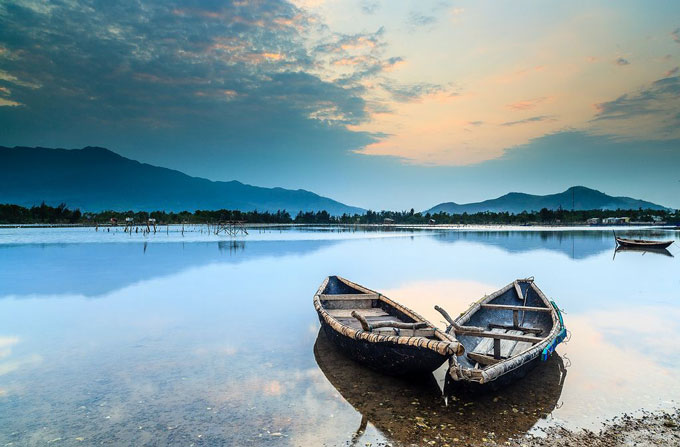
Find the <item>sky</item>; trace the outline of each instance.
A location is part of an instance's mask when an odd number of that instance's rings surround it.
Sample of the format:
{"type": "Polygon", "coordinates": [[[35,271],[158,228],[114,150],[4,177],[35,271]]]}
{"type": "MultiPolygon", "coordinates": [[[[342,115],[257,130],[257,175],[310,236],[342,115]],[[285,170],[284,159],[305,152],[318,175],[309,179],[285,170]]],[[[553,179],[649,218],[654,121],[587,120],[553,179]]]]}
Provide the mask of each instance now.
{"type": "Polygon", "coordinates": [[[496,197],[511,191],[541,194],[560,192],[573,185],[589,186],[612,195],[626,195],[680,208],[680,2],[586,1],[475,1],[273,0],[262,1],[162,0],[112,2],[102,0],[0,1],[0,145],[76,148],[101,145],[127,157],[214,180],[236,180],[260,186],[307,189],[352,205],[374,209],[425,209],[445,201],[463,203],[496,197]]]}

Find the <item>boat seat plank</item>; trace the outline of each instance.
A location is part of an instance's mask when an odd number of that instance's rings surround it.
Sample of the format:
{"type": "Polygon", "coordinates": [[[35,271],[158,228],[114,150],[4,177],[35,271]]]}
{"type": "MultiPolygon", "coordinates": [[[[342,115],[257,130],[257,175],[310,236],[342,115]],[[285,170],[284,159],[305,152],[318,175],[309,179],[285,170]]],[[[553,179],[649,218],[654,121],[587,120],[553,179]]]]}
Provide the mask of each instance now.
{"type": "Polygon", "coordinates": [[[547,307],[535,307],[523,306],[511,305],[493,304],[483,303],[480,304],[481,308],[491,309],[508,310],[512,310],[534,312],[551,312],[551,309],[547,307]]]}
{"type": "Polygon", "coordinates": [[[377,333],[383,335],[395,335],[413,337],[424,337],[429,338],[435,336],[435,330],[431,328],[415,329],[417,330],[407,329],[399,329],[398,333],[392,328],[376,328],[371,332],[377,333]]]}
{"type": "Polygon", "coordinates": [[[518,330],[524,333],[530,333],[538,335],[543,332],[543,329],[531,327],[523,326],[506,325],[493,323],[488,324],[489,329],[497,328],[501,329],[518,330]]]}
{"type": "Polygon", "coordinates": [[[383,309],[377,308],[371,308],[365,309],[356,308],[352,309],[327,309],[328,314],[336,318],[352,318],[351,313],[354,311],[365,317],[379,317],[390,316],[383,309]]]}
{"type": "Polygon", "coordinates": [[[375,299],[379,299],[379,294],[334,294],[330,295],[326,294],[320,294],[319,299],[324,301],[347,300],[365,300],[369,299],[373,300],[375,299]]]}
{"type": "MultiPolygon", "coordinates": [[[[510,357],[511,352],[513,351],[518,342],[514,340],[501,340],[501,357],[505,358],[510,357]]],[[[518,335],[522,335],[522,332],[517,330],[506,330],[506,334],[518,335]]]]}
{"type": "MultiPolygon", "coordinates": [[[[484,355],[493,355],[493,348],[494,338],[483,338],[472,351],[474,353],[484,355]]],[[[499,334],[503,334],[507,331],[504,329],[494,328],[490,332],[499,334]]]]}
{"type": "Polygon", "coordinates": [[[501,329],[494,329],[490,331],[480,331],[454,328],[455,334],[486,338],[519,341],[534,343],[538,343],[544,339],[542,337],[538,337],[525,335],[519,335],[506,333],[501,329]]]}
{"type": "MultiPolygon", "coordinates": [[[[411,329],[399,329],[399,336],[411,336],[431,338],[435,337],[435,328],[422,328],[420,329],[416,329],[415,332],[411,329]]],[[[358,330],[362,329],[361,325],[358,320],[352,317],[347,318],[343,317],[337,317],[338,321],[342,324],[358,330]]],[[[382,321],[402,322],[394,316],[388,316],[386,317],[369,317],[367,318],[371,323],[382,321]]],[[[385,327],[383,328],[375,328],[372,332],[383,335],[397,335],[393,328],[389,327],[385,327]]]]}
{"type": "MultiPolygon", "coordinates": [[[[351,327],[355,329],[362,329],[360,322],[356,319],[352,317],[335,317],[343,325],[351,327]]],[[[368,317],[367,319],[372,323],[376,322],[385,321],[390,321],[399,322],[401,321],[393,317],[392,318],[388,317],[382,317],[378,318],[368,317]]]]}
{"type": "MultiPolygon", "coordinates": [[[[522,342],[515,340],[500,340],[501,345],[500,358],[504,359],[511,357],[516,350],[519,343],[522,343],[522,352],[532,345],[530,342],[522,342]]],[[[472,351],[471,353],[494,358],[494,338],[484,338],[472,351]]],[[[522,335],[522,331],[509,329],[495,328],[490,331],[496,334],[515,335],[522,335]]],[[[471,359],[483,364],[483,361],[479,361],[479,359],[470,357],[471,359]]]]}

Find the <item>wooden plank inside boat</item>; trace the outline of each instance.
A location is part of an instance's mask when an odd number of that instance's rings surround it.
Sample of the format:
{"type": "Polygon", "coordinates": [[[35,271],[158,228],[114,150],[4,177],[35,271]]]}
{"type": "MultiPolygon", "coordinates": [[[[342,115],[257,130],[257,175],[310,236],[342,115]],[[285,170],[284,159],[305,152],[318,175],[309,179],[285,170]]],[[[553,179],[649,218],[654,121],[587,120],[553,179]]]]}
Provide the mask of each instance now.
{"type": "Polygon", "coordinates": [[[514,287],[517,294],[517,298],[522,301],[524,301],[524,297],[520,286],[518,282],[519,281],[514,281],[514,287]]]}
{"type": "MultiPolygon", "coordinates": [[[[494,338],[484,338],[471,353],[487,356],[494,359],[501,359],[508,358],[516,354],[525,350],[532,345],[532,343],[515,340],[511,340],[494,338]]],[[[522,335],[521,330],[511,330],[499,328],[495,328],[491,332],[496,334],[513,335],[522,335]]],[[[479,363],[486,364],[482,361],[472,359],[479,363]]]]}
{"type": "Polygon", "coordinates": [[[372,332],[378,333],[382,335],[393,335],[413,337],[422,337],[429,338],[435,336],[435,330],[431,328],[411,329],[399,329],[395,331],[395,328],[386,327],[382,328],[375,328],[372,332]]]}
{"type": "Polygon", "coordinates": [[[323,307],[327,310],[338,309],[369,309],[374,308],[374,304],[376,303],[376,300],[370,299],[355,299],[351,300],[332,300],[326,301],[323,307]]]}
{"type": "Polygon", "coordinates": [[[485,366],[492,365],[501,361],[501,359],[496,359],[490,356],[476,353],[474,352],[467,353],[467,357],[471,360],[485,366]]]}
{"type": "Polygon", "coordinates": [[[361,315],[365,317],[377,317],[388,316],[389,314],[380,308],[351,308],[349,309],[327,309],[328,314],[336,318],[352,318],[352,312],[355,311],[361,315]]]}
{"type": "Polygon", "coordinates": [[[543,331],[543,329],[517,325],[516,324],[510,325],[499,324],[493,323],[489,323],[488,326],[490,329],[497,328],[501,329],[518,330],[524,333],[541,334],[543,331]]]}
{"type": "Polygon", "coordinates": [[[475,330],[473,331],[467,330],[462,327],[458,328],[454,328],[455,333],[458,334],[469,335],[477,337],[491,338],[495,338],[503,340],[509,340],[527,342],[533,343],[537,343],[543,340],[543,338],[533,336],[510,334],[504,332],[500,329],[493,329],[490,331],[479,331],[475,330]]]}
{"type": "Polygon", "coordinates": [[[513,305],[491,304],[483,303],[480,304],[481,308],[493,309],[506,310],[512,310],[534,312],[551,312],[551,309],[546,307],[539,307],[517,306],[513,305]]]}
{"type": "Polygon", "coordinates": [[[379,299],[379,294],[320,294],[319,299],[323,301],[348,300],[364,300],[368,299],[375,300],[379,299]]]}

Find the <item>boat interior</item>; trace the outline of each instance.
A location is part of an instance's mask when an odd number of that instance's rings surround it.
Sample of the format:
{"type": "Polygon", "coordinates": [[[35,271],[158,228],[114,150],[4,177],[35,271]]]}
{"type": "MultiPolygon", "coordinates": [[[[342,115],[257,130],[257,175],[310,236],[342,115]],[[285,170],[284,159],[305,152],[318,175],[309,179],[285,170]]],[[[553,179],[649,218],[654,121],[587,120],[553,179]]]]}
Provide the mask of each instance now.
{"type": "Polygon", "coordinates": [[[353,312],[362,317],[371,327],[371,331],[384,335],[413,336],[440,339],[436,334],[434,327],[428,324],[418,324],[414,317],[403,312],[382,299],[381,295],[360,287],[355,287],[337,276],[330,276],[326,285],[319,296],[321,304],[328,314],[344,325],[359,330],[364,329],[360,320],[353,316],[353,312]],[[413,325],[413,328],[397,327],[393,325],[404,326],[403,323],[413,325]]]}
{"type": "Polygon", "coordinates": [[[454,327],[456,338],[464,345],[466,354],[458,358],[458,364],[475,369],[484,368],[522,353],[547,337],[553,327],[552,308],[543,301],[532,281],[519,281],[489,302],[482,304],[480,308],[470,316],[463,326],[454,327]]]}

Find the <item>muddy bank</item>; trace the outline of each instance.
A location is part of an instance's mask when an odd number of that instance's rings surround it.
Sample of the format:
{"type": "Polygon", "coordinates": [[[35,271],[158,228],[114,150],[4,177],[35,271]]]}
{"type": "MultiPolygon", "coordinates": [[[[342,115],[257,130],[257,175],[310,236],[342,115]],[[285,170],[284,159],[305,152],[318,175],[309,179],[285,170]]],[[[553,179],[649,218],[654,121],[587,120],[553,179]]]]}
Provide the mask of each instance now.
{"type": "Polygon", "coordinates": [[[524,447],[551,447],[574,446],[597,447],[632,446],[644,447],[659,446],[680,446],[680,409],[672,413],[656,413],[643,412],[642,416],[634,417],[626,415],[606,424],[599,433],[587,430],[573,432],[562,428],[553,428],[546,430],[545,437],[527,437],[523,439],[512,440],[509,444],[524,447]]]}

